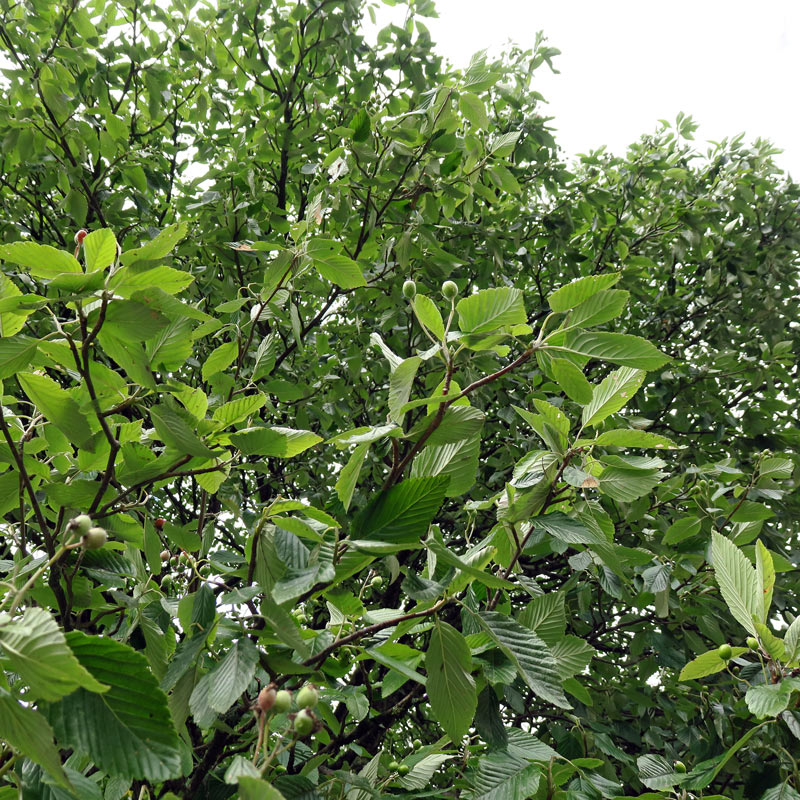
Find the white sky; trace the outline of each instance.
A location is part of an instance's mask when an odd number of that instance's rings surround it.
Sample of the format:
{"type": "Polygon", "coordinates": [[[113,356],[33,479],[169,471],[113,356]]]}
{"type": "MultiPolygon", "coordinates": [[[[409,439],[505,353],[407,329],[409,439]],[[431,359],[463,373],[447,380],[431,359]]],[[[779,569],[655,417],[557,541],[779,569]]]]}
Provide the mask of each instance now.
{"type": "MultiPolygon", "coordinates": [[[[558,142],[570,155],[606,144],[613,152],[623,152],[627,144],[656,128],[659,119],[673,120],[680,110],[694,117],[699,124],[696,141],[715,140],[745,132],[747,140],[764,137],[785,151],[775,160],[800,180],[800,0],[596,0],[435,0],[440,19],[424,18],[440,53],[458,67],[466,65],[472,53],[487,47],[493,50],[510,40],[524,47],[532,47],[537,30],[544,30],[550,45],[562,51],[553,63],[561,73],[553,76],[543,64],[533,83],[549,102],[548,116],[554,116],[558,142]]],[[[394,8],[395,18],[403,19],[402,8],[394,8]]]]}

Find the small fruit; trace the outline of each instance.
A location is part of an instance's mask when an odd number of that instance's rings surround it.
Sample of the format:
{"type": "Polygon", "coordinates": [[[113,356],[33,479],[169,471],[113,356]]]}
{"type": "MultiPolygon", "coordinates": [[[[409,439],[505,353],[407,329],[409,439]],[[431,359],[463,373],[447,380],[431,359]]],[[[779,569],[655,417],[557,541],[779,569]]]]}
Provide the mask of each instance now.
{"type": "Polygon", "coordinates": [[[414,280],[406,280],[403,285],[402,290],[403,295],[406,299],[410,300],[414,298],[416,294],[416,286],[414,280]]]}
{"type": "Polygon", "coordinates": [[[76,245],[81,245],[83,241],[88,234],[88,231],[84,229],[80,229],[75,233],[74,237],[74,241],[76,245]]]}
{"type": "Polygon", "coordinates": [[[179,565],[180,561],[179,556],[175,555],[173,555],[170,559],[170,564],[172,567],[176,567],[179,565]]]}
{"type": "Polygon", "coordinates": [[[298,736],[302,738],[310,734],[314,727],[315,723],[315,719],[312,713],[306,708],[302,708],[296,715],[294,719],[294,728],[298,736]]]}
{"type": "Polygon", "coordinates": [[[161,580],[161,589],[165,592],[170,592],[174,587],[174,582],[171,576],[165,575],[161,580]]]}
{"type": "Polygon", "coordinates": [[[388,765],[388,769],[391,771],[396,772],[398,769],[400,765],[399,764],[396,760],[392,760],[388,765]]]}
{"type": "Polygon", "coordinates": [[[456,284],[452,280],[448,280],[442,283],[441,292],[444,298],[448,300],[453,300],[457,296],[458,292],[458,288],[456,284]]]}
{"type": "Polygon", "coordinates": [[[687,769],[685,765],[682,761],[676,760],[674,763],[674,771],[681,774],[686,773],[687,769]]]}
{"type": "Polygon", "coordinates": [[[165,522],[166,521],[162,518],[157,518],[154,522],[154,527],[159,531],[163,529],[165,522]]]}
{"type": "Polygon", "coordinates": [[[316,688],[312,684],[308,684],[298,691],[296,698],[297,705],[302,709],[314,708],[317,704],[319,699],[319,694],[316,688]]]}
{"type": "Polygon", "coordinates": [[[732,649],[730,645],[726,643],[721,645],[720,645],[717,652],[720,658],[725,661],[729,661],[732,656],[732,649]]]}
{"type": "Polygon", "coordinates": [[[211,574],[211,568],[209,564],[204,564],[199,567],[198,571],[201,577],[208,578],[211,574]]]}
{"type": "Polygon", "coordinates": [[[92,526],[92,521],[91,517],[85,514],[81,514],[70,520],[69,526],[73,529],[77,531],[83,536],[87,533],[92,526]]]}
{"type": "Polygon", "coordinates": [[[415,739],[413,742],[413,750],[418,751],[423,745],[422,741],[419,739],[415,739]]]}
{"type": "Polygon", "coordinates": [[[371,579],[370,584],[372,587],[378,589],[383,585],[383,579],[380,575],[376,575],[371,579]]]}
{"type": "Polygon", "coordinates": [[[746,638],[746,644],[749,649],[754,652],[758,651],[760,646],[758,640],[754,637],[751,636],[746,638]]]}
{"type": "Polygon", "coordinates": [[[275,687],[270,685],[260,690],[256,700],[256,705],[262,713],[265,713],[272,709],[275,704],[277,693],[275,687]]]}
{"type": "Polygon", "coordinates": [[[291,692],[285,689],[277,691],[273,707],[275,713],[284,713],[288,711],[291,706],[292,700],[291,692]]]}
{"type": "Polygon", "coordinates": [[[407,775],[410,771],[410,767],[406,764],[400,764],[397,769],[397,773],[401,776],[407,775]]]}
{"type": "Polygon", "coordinates": [[[166,562],[170,561],[170,552],[167,550],[163,550],[160,554],[160,559],[162,562],[166,562]]]}
{"type": "Polygon", "coordinates": [[[102,548],[106,544],[108,537],[106,530],[100,527],[92,527],[83,535],[81,543],[85,550],[93,550],[102,548]]]}
{"type": "Polygon", "coordinates": [[[190,560],[190,559],[189,555],[185,553],[181,553],[179,557],[179,559],[180,563],[185,565],[189,564],[190,560]]]}
{"type": "Polygon", "coordinates": [[[287,767],[281,764],[277,764],[274,768],[275,772],[279,773],[283,773],[287,772],[287,767]]]}

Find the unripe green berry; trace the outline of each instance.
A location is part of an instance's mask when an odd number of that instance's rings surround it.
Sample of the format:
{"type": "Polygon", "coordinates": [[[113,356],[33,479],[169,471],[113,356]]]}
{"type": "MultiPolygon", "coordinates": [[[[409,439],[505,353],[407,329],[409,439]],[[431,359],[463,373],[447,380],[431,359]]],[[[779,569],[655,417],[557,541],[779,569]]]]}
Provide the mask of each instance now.
{"type": "Polygon", "coordinates": [[[168,592],[172,590],[174,586],[174,583],[172,577],[166,574],[161,580],[161,584],[160,585],[163,591],[168,592]]]}
{"type": "Polygon", "coordinates": [[[682,761],[678,760],[674,762],[674,771],[681,774],[686,773],[687,769],[685,765],[682,761]]]}
{"type": "Polygon", "coordinates": [[[392,760],[388,765],[388,769],[391,771],[396,772],[400,766],[398,761],[394,760],[392,760]]]}
{"type": "Polygon", "coordinates": [[[759,649],[759,643],[757,639],[751,636],[746,639],[746,644],[748,648],[752,651],[757,652],[759,649]]]}
{"type": "Polygon", "coordinates": [[[286,773],[287,771],[286,765],[278,764],[274,767],[275,772],[280,773],[286,773]]]}
{"type": "Polygon", "coordinates": [[[92,520],[90,516],[85,514],[81,514],[70,520],[69,526],[75,530],[82,536],[86,535],[92,526],[92,520]]]}
{"type": "Polygon", "coordinates": [[[422,741],[419,739],[415,739],[413,742],[413,750],[418,751],[423,745],[422,741]]]}
{"type": "Polygon", "coordinates": [[[102,548],[106,544],[108,537],[106,530],[100,527],[92,527],[83,535],[81,543],[85,550],[93,550],[102,548]]]}
{"type": "Polygon", "coordinates": [[[407,775],[410,771],[410,767],[406,764],[400,764],[397,769],[397,773],[401,776],[407,775]]]}
{"type": "Polygon", "coordinates": [[[299,708],[312,708],[317,705],[319,698],[318,692],[314,686],[310,684],[306,684],[298,693],[296,697],[296,701],[299,708]]]}
{"type": "Polygon", "coordinates": [[[416,294],[416,286],[414,280],[406,280],[403,285],[402,289],[402,293],[405,298],[409,300],[413,299],[416,294]]]}
{"type": "Polygon", "coordinates": [[[211,572],[211,568],[209,564],[205,564],[199,567],[198,571],[201,577],[206,578],[210,576],[211,572]]]}
{"type": "Polygon", "coordinates": [[[313,714],[306,708],[302,708],[296,715],[294,719],[294,728],[298,736],[302,738],[310,734],[314,727],[315,721],[313,714]]]}
{"type": "Polygon", "coordinates": [[[373,588],[380,588],[383,584],[383,579],[380,575],[376,575],[371,579],[370,584],[373,588]]]}
{"type": "Polygon", "coordinates": [[[288,711],[291,706],[292,700],[291,692],[285,689],[282,689],[277,692],[273,706],[275,713],[284,713],[288,711]]]}
{"type": "Polygon", "coordinates": [[[441,287],[441,292],[444,298],[448,300],[453,300],[457,296],[458,292],[458,288],[454,281],[449,280],[444,282],[441,287]]]}
{"type": "Polygon", "coordinates": [[[727,661],[731,659],[732,655],[732,649],[730,645],[726,643],[719,646],[717,651],[719,656],[722,660],[727,661]]]}

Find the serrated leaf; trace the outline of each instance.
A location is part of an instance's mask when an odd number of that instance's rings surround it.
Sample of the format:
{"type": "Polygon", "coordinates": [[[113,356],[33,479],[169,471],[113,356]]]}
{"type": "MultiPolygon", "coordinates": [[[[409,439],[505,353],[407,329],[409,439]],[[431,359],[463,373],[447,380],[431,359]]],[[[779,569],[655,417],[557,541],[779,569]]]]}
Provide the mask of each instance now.
{"type": "Polygon", "coordinates": [[[550,645],[564,637],[566,626],[565,597],[562,592],[551,592],[532,599],[519,615],[519,622],[534,631],[546,644],[550,645]]]}
{"type": "Polygon", "coordinates": [[[286,458],[291,458],[322,441],[322,437],[310,431],[296,430],[277,426],[269,427],[256,426],[242,430],[230,435],[231,442],[245,455],[257,455],[286,458]]]}
{"type": "MultiPolygon", "coordinates": [[[[165,257],[174,249],[175,245],[185,237],[189,226],[186,222],[179,222],[164,228],[156,237],[137,248],[124,252],[120,260],[123,265],[128,266],[140,262],[158,260],[165,257]]],[[[160,282],[154,284],[164,288],[160,282]]]]}
{"type": "Polygon", "coordinates": [[[44,768],[56,784],[70,791],[72,787],[63,769],[59,752],[54,743],[54,735],[51,726],[41,714],[30,706],[24,706],[0,687],[0,740],[44,768]]]}
{"type": "Polygon", "coordinates": [[[440,311],[434,302],[428,296],[419,294],[415,296],[412,302],[416,313],[421,323],[430,330],[437,339],[443,340],[444,336],[444,325],[440,311]]]}
{"type": "Polygon", "coordinates": [[[775,581],[775,570],[771,553],[763,544],[759,539],[755,545],[756,565],[756,569],[763,608],[763,619],[767,619],[771,605],[775,581]]]}
{"type": "MultiPolygon", "coordinates": [[[[790,679],[785,679],[779,683],[760,686],[753,686],[748,689],[745,695],[745,700],[748,708],[757,718],[774,717],[786,710],[789,704],[793,690],[798,687],[793,685],[794,681],[790,679]]],[[[797,681],[799,687],[800,681],[797,681]]]]}
{"type": "Polygon", "coordinates": [[[598,359],[633,368],[648,370],[655,370],[669,362],[671,358],[660,351],[652,344],[643,338],[627,334],[589,331],[575,329],[562,333],[557,332],[547,338],[548,343],[556,347],[563,347],[568,351],[590,359],[598,359]]]}
{"type": "Polygon", "coordinates": [[[623,311],[627,304],[630,292],[612,289],[610,290],[602,290],[594,294],[572,309],[567,319],[567,324],[587,328],[604,323],[615,318],[623,311]]]}
{"type": "Polygon", "coordinates": [[[561,708],[572,708],[561,689],[556,661],[545,643],[534,633],[515,620],[498,612],[482,612],[473,616],[515,665],[521,678],[535,694],[561,708]]]}
{"type": "Polygon", "coordinates": [[[51,279],[63,273],[82,273],[81,265],[72,254],[49,246],[28,241],[24,242],[20,241],[0,246],[0,259],[28,269],[32,276],[43,279],[51,279]]]}
{"type": "Polygon", "coordinates": [[[226,427],[235,423],[243,421],[254,414],[264,406],[266,399],[264,395],[260,392],[255,394],[240,397],[230,401],[215,409],[212,418],[226,427]]]}
{"type": "Polygon", "coordinates": [[[389,391],[388,395],[389,417],[394,423],[401,424],[405,414],[403,407],[409,398],[418,367],[423,362],[419,357],[413,356],[402,361],[392,372],[390,376],[389,391]]]}
{"type": "Polygon", "coordinates": [[[172,721],[166,697],[150,671],[145,657],[131,648],[112,639],[72,632],[66,635],[69,645],[80,662],[96,679],[110,687],[103,695],[79,689],[48,708],[48,716],[60,742],[85,752],[102,771],[128,778],[161,781],[181,775],[181,746],[172,721]]]}
{"type": "Polygon", "coordinates": [[[9,665],[30,688],[32,697],[50,701],[55,701],[81,687],[93,692],[104,692],[109,688],[98,682],[77,660],[68,645],[63,632],[49,612],[41,608],[27,608],[21,621],[9,623],[0,627],[0,651],[8,661],[9,665]]]}
{"type": "Polygon", "coordinates": [[[181,453],[205,459],[214,459],[218,454],[206,446],[181,416],[172,409],[164,405],[160,405],[150,408],[150,415],[158,437],[165,444],[181,453]]]}
{"type": "Polygon", "coordinates": [[[460,300],[455,307],[459,317],[459,322],[461,333],[476,334],[487,333],[503,327],[526,323],[527,319],[521,290],[507,287],[485,289],[460,300]]]}
{"type": "Polygon", "coordinates": [[[425,666],[427,674],[427,692],[434,714],[456,746],[472,724],[477,702],[475,683],[470,674],[471,664],[471,654],[462,634],[449,625],[435,618],[426,657],[425,666]]]}
{"type": "Polygon", "coordinates": [[[87,273],[104,269],[113,264],[117,255],[117,242],[112,229],[102,228],[89,233],[83,240],[83,247],[86,269],[87,273]]]}
{"type": "Polygon", "coordinates": [[[356,447],[349,459],[347,463],[340,472],[335,485],[335,489],[339,498],[343,505],[345,511],[348,510],[354,491],[356,487],[363,463],[370,446],[368,442],[356,447]]]}
{"type": "MultiPolygon", "coordinates": [[[[729,662],[722,659],[719,654],[717,648],[702,654],[686,664],[681,671],[679,678],[680,681],[697,679],[723,671],[729,662]]],[[[748,650],[744,647],[731,647],[732,658],[737,658],[748,650]]]]}
{"type": "Polygon", "coordinates": [[[684,776],[675,772],[673,764],[660,755],[647,754],[637,758],[637,765],[639,769],[639,778],[646,787],[653,789],[668,789],[680,783],[684,776]]]}
{"type": "Polygon", "coordinates": [[[367,285],[362,271],[357,263],[348,257],[338,254],[330,254],[323,256],[313,255],[313,264],[322,277],[344,289],[351,289],[367,285]]]}
{"type": "Polygon", "coordinates": [[[753,617],[763,622],[763,602],[759,589],[756,571],[745,555],[729,540],[714,530],[712,534],[712,549],[713,569],[723,597],[734,618],[752,635],[758,636],[753,617]]]}
{"type": "Polygon", "coordinates": [[[788,628],[784,637],[785,657],[787,663],[793,663],[800,658],[800,617],[796,617],[788,628]]]}
{"type": "Polygon", "coordinates": [[[24,392],[46,419],[53,424],[72,441],[84,448],[88,446],[92,433],[87,419],[70,393],[61,387],[48,376],[32,373],[22,372],[16,376],[24,392]]]}
{"type": "Polygon", "coordinates": [[[552,310],[556,312],[567,311],[584,302],[595,294],[614,285],[621,277],[621,273],[608,273],[580,278],[559,288],[548,296],[548,301],[552,310]]]}
{"type": "Polygon", "coordinates": [[[583,408],[582,421],[584,426],[594,426],[606,418],[622,409],[639,389],[646,373],[642,370],[623,367],[611,373],[594,390],[591,402],[583,408]]]}
{"type": "Polygon", "coordinates": [[[227,369],[236,360],[238,353],[238,344],[235,342],[227,342],[220,345],[212,351],[204,361],[201,372],[203,380],[206,381],[212,376],[227,369]]]}
{"type": "Polygon", "coordinates": [[[449,478],[445,476],[410,478],[386,491],[382,492],[364,509],[354,518],[352,526],[352,537],[356,539],[389,542],[396,544],[416,543],[425,537],[431,521],[443,502],[449,478]]]}
{"type": "MultiPolygon", "coordinates": [[[[244,636],[236,642],[216,667],[201,678],[195,691],[203,694],[210,708],[220,714],[224,713],[246,690],[253,678],[258,660],[258,652],[254,644],[244,636]]],[[[190,708],[193,703],[190,698],[190,708]]]]}
{"type": "Polygon", "coordinates": [[[550,363],[550,368],[554,379],[569,398],[578,403],[584,405],[591,402],[593,394],[593,388],[579,368],[565,359],[553,358],[550,363]]]}
{"type": "Polygon", "coordinates": [[[13,376],[27,367],[37,352],[37,340],[20,337],[0,338],[0,380],[13,376]]]}
{"type": "Polygon", "coordinates": [[[416,456],[412,464],[411,477],[443,475],[449,478],[446,494],[447,497],[454,497],[464,494],[474,485],[479,464],[480,448],[480,437],[475,437],[454,442],[437,445],[428,445],[416,456]]]}
{"type": "Polygon", "coordinates": [[[603,432],[592,442],[596,445],[605,446],[626,447],[652,449],[676,449],[680,447],[667,437],[637,429],[623,428],[603,432]]]}
{"type": "Polygon", "coordinates": [[[478,768],[474,778],[470,800],[515,800],[532,797],[537,791],[541,775],[541,767],[522,756],[505,752],[492,752],[480,757],[478,768]]]}

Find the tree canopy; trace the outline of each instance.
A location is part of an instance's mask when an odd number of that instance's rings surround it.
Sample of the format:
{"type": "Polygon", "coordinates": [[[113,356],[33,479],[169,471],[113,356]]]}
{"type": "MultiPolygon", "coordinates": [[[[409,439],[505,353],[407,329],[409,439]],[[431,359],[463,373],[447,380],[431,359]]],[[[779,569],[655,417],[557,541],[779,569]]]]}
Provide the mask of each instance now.
{"type": "Polygon", "coordinates": [[[616,155],[603,150],[567,160],[558,148],[536,77],[559,53],[544,40],[454,69],[437,54],[424,20],[436,12],[431,0],[410,0],[404,25],[374,26],[377,3],[348,0],[45,2],[0,3],[0,234],[0,514],[0,799],[238,798],[260,800],[401,796],[488,800],[633,798],[800,798],[800,647],[798,458],[800,188],[776,167],[771,143],[739,136],[699,149],[692,120],[681,115],[616,155]]]}

